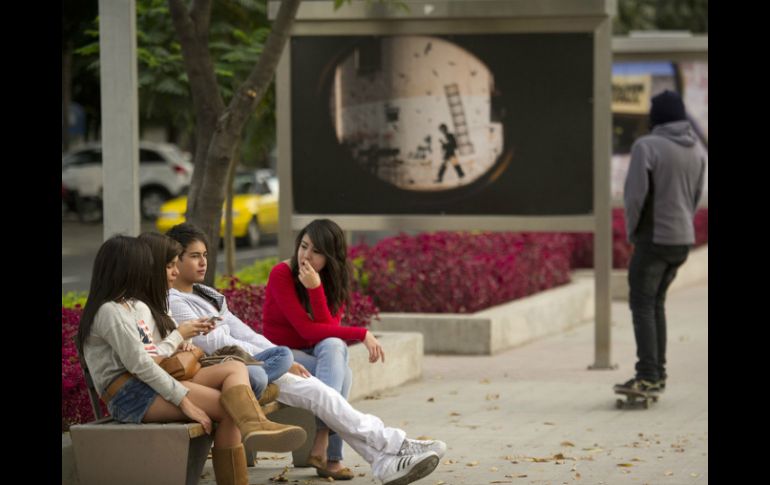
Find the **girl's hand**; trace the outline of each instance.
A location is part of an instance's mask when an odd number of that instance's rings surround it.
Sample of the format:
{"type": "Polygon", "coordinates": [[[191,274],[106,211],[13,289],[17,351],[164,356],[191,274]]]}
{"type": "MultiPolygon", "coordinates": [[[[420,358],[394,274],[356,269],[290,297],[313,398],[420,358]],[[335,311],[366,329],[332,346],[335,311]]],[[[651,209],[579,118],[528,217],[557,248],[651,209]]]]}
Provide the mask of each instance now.
{"type": "Polygon", "coordinates": [[[189,418],[201,424],[207,434],[211,434],[212,426],[211,420],[205,412],[191,401],[186,395],[182,400],[179,405],[180,410],[189,418]]]}
{"type": "Polygon", "coordinates": [[[192,343],[184,341],[185,342],[182,342],[178,348],[179,351],[191,351],[196,348],[192,343]]]}
{"type": "Polygon", "coordinates": [[[303,286],[308,289],[312,289],[316,288],[321,285],[321,280],[320,276],[310,264],[306,261],[302,261],[299,265],[299,279],[303,286]]]}
{"type": "Polygon", "coordinates": [[[213,329],[213,324],[209,322],[209,317],[202,317],[194,320],[190,320],[180,323],[177,329],[185,340],[201,335],[205,335],[213,329]]]}
{"type": "Polygon", "coordinates": [[[367,331],[363,343],[366,347],[369,352],[369,359],[370,363],[376,363],[380,358],[384,364],[385,358],[384,351],[379,342],[370,331],[367,331]]]}
{"type": "Polygon", "coordinates": [[[298,376],[307,378],[312,376],[311,375],[308,370],[302,365],[295,361],[289,369],[288,372],[294,374],[298,376]]]}

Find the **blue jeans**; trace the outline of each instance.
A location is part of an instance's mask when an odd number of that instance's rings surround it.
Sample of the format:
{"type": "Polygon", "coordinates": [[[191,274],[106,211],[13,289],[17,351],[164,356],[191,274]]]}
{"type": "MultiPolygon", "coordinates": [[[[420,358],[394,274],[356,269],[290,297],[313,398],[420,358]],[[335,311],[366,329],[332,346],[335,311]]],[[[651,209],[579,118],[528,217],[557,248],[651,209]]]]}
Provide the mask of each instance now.
{"type": "MultiPolygon", "coordinates": [[[[348,364],[348,350],[347,345],[342,339],[330,337],[321,341],[313,347],[305,349],[293,350],[294,360],[302,365],[313,375],[347,399],[352,385],[352,372],[348,364]]],[[[327,451],[327,461],[341,461],[343,443],[339,435],[330,433],[327,451]]],[[[329,428],[326,424],[317,419],[317,425],[321,428],[329,428]]]]}
{"type": "Polygon", "coordinates": [[[277,346],[266,350],[253,356],[257,360],[262,361],[263,365],[247,365],[250,384],[256,397],[259,398],[267,386],[267,384],[272,382],[286,373],[294,362],[292,352],[288,347],[282,346],[277,346]]]}
{"type": "Polygon", "coordinates": [[[674,279],[678,269],[686,260],[689,252],[689,246],[667,246],[647,242],[636,244],[629,266],[628,276],[629,288],[629,303],[632,314],[637,350],[636,378],[654,382],[666,378],[666,352],[667,330],[665,311],[665,301],[668,288],[674,279]]]}

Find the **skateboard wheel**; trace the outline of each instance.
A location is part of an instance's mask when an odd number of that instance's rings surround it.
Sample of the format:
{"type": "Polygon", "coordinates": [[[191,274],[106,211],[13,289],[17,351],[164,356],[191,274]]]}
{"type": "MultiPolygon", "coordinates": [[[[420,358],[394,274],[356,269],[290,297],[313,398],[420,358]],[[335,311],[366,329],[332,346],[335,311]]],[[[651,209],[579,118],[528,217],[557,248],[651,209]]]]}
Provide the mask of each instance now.
{"type": "Polygon", "coordinates": [[[618,409],[622,409],[623,407],[623,400],[619,399],[617,399],[616,402],[616,408],[618,409]]]}
{"type": "Polygon", "coordinates": [[[650,401],[649,399],[645,399],[643,404],[645,409],[649,409],[650,407],[650,401]]]}

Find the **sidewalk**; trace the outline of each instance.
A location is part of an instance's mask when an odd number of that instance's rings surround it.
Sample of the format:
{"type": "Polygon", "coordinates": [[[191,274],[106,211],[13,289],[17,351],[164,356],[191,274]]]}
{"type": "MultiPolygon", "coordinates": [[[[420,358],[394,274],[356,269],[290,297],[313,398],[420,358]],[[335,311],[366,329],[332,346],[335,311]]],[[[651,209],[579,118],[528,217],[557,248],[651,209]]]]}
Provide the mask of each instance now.
{"type": "MultiPolygon", "coordinates": [[[[708,288],[706,280],[699,285],[670,292],[667,305],[669,378],[665,395],[647,411],[642,408],[617,410],[611,386],[634,376],[635,346],[628,303],[613,302],[612,361],[620,365],[617,370],[587,371],[593,360],[593,323],[493,356],[466,357],[425,356],[423,379],[375,397],[354,402],[357,409],[380,416],[386,424],[403,428],[411,438],[427,437],[445,440],[450,448],[434,473],[417,483],[428,485],[478,485],[496,483],[529,484],[708,484],[708,288]]],[[[261,454],[259,466],[250,469],[250,485],[268,484],[291,463],[290,454],[261,454]]],[[[346,483],[358,485],[375,483],[369,466],[346,445],[345,462],[359,477],[346,483]]],[[[316,476],[312,468],[289,468],[285,475],[290,483],[310,484],[329,483],[316,476]]],[[[202,485],[215,484],[210,461],[204,470],[202,485]]]]}

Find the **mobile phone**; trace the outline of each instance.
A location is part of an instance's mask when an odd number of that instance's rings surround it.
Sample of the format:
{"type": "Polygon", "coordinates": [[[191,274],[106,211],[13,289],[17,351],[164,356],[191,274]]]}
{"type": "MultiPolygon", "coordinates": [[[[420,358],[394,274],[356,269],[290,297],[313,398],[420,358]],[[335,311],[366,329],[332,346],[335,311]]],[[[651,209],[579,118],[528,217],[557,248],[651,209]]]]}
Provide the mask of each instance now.
{"type": "Polygon", "coordinates": [[[221,318],[217,315],[211,315],[207,320],[208,323],[210,323],[214,324],[221,318]]]}

